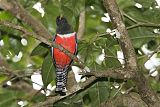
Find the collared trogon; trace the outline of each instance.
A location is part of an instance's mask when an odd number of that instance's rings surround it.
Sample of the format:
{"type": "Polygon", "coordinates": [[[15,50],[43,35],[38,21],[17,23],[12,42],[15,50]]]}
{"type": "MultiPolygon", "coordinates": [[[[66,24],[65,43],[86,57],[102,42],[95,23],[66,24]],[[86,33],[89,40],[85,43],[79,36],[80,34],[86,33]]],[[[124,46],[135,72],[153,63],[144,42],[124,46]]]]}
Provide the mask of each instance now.
{"type": "MultiPolygon", "coordinates": [[[[57,29],[56,30],[56,34],[53,40],[55,43],[60,45],[70,52],[75,55],[77,52],[77,37],[76,32],[73,32],[72,29],[71,25],[68,22],[65,17],[61,16],[58,16],[56,20],[57,29]]],[[[73,60],[67,55],[63,52],[56,48],[52,47],[52,53],[53,61],[55,65],[56,69],[56,88],[55,92],[60,94],[61,95],[66,95],[66,85],[67,79],[68,69],[70,66],[73,60]]]]}

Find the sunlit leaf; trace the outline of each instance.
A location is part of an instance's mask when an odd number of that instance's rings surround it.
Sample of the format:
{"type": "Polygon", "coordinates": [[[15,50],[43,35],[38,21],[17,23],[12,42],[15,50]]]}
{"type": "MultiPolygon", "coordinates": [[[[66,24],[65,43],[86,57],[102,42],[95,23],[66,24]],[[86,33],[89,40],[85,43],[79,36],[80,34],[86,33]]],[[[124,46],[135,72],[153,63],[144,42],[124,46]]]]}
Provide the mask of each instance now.
{"type": "Polygon", "coordinates": [[[54,80],[55,80],[55,68],[53,64],[52,58],[50,52],[45,58],[42,65],[42,80],[44,84],[45,89],[48,85],[50,83],[54,80]]]}
{"type": "Polygon", "coordinates": [[[40,55],[45,55],[48,51],[48,49],[47,49],[45,44],[41,43],[36,47],[35,47],[31,54],[31,56],[40,55]]]}

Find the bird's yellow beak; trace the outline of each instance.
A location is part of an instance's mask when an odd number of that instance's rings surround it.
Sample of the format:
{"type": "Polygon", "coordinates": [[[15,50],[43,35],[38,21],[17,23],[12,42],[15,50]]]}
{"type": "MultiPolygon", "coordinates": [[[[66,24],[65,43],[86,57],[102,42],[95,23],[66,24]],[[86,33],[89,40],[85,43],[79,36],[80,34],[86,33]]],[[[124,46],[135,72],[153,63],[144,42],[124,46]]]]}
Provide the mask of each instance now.
{"type": "Polygon", "coordinates": [[[60,21],[62,19],[63,15],[61,13],[60,17],[60,21]]]}

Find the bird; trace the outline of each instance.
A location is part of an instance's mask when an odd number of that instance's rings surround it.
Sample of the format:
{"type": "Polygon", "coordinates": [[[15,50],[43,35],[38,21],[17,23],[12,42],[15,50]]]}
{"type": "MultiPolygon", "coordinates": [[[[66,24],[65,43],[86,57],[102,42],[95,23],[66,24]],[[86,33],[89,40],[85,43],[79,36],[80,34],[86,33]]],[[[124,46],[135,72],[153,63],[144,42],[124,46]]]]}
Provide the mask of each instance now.
{"type": "MultiPolygon", "coordinates": [[[[61,45],[63,48],[67,50],[74,55],[78,54],[77,53],[77,33],[72,30],[72,26],[68,23],[67,19],[63,16],[57,16],[56,20],[57,30],[56,28],[56,33],[54,37],[53,42],[55,42],[55,44],[61,45]]],[[[56,86],[55,93],[57,93],[61,95],[62,96],[66,95],[66,86],[67,80],[68,70],[71,65],[73,61],[73,59],[57,48],[52,47],[52,56],[53,62],[55,66],[56,70],[56,86]]]]}

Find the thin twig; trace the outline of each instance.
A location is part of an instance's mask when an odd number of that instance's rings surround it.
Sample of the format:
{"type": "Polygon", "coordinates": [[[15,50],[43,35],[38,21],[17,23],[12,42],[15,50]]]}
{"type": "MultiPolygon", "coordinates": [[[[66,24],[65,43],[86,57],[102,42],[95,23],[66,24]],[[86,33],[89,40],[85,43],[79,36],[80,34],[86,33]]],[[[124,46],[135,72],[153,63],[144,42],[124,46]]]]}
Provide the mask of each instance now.
{"type": "Polygon", "coordinates": [[[122,12],[125,17],[129,19],[135,23],[138,23],[137,20],[136,20],[124,12],[122,12]]]}
{"type": "Polygon", "coordinates": [[[131,26],[127,27],[128,30],[131,29],[138,27],[152,27],[159,28],[160,26],[160,24],[150,23],[146,23],[138,22],[138,23],[131,26]]]}
{"type": "Polygon", "coordinates": [[[123,82],[120,86],[116,92],[113,96],[114,99],[118,93],[119,93],[123,86],[124,86],[125,82],[123,82]]]}

